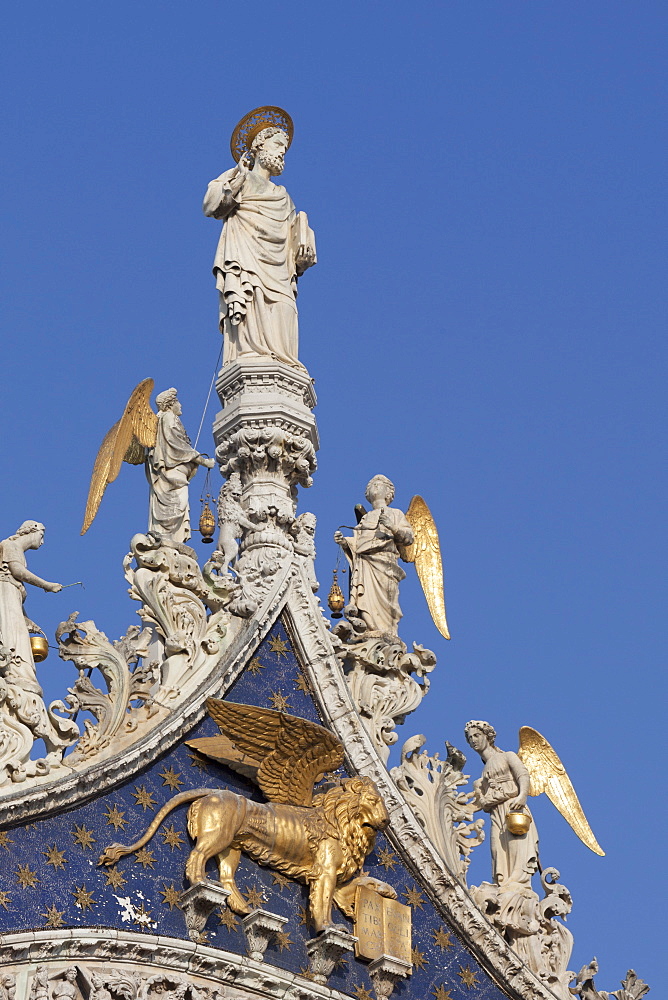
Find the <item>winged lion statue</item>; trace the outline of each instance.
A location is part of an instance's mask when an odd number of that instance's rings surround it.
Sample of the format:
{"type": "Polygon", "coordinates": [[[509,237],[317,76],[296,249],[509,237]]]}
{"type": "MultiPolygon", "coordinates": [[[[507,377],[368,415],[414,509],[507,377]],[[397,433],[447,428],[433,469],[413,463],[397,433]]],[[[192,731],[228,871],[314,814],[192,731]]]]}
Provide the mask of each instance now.
{"type": "Polygon", "coordinates": [[[162,807],[142,837],[132,845],[111,844],[101,855],[100,864],[110,865],[147,844],[171,810],[190,801],[187,817],[188,830],[195,843],[186,864],[186,876],[191,885],[206,880],[206,862],[216,856],[221,885],[230,893],[226,905],[241,916],[251,911],[234,880],[242,853],[256,862],[309,885],[310,917],[317,933],[332,924],[332,901],[350,916],[350,885],[374,846],[376,834],[390,823],[387,810],[374,783],[366,777],[349,777],[324,790],[314,790],[315,783],[344,763],[342,743],[326,729],[305,719],[264,708],[209,698],[206,706],[222,734],[186,741],[188,746],[216,761],[227,765],[256,783],[269,801],[260,803],[226,789],[203,788],[177,793],[162,807]]]}

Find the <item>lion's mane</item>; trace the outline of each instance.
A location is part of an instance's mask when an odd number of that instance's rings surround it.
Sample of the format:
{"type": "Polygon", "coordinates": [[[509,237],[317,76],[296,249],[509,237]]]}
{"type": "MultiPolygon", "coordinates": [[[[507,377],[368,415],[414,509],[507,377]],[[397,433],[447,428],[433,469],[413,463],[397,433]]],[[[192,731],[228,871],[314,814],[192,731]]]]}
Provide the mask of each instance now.
{"type": "MultiPolygon", "coordinates": [[[[343,852],[343,863],[338,873],[337,883],[344,884],[356,875],[375,843],[376,829],[360,823],[360,817],[370,805],[372,812],[377,812],[382,805],[382,801],[374,784],[368,778],[356,777],[347,780],[325,792],[314,795],[313,802],[317,816],[325,820],[328,835],[338,839],[343,852]]],[[[322,822],[308,825],[307,836],[315,853],[323,833],[322,822]]]]}

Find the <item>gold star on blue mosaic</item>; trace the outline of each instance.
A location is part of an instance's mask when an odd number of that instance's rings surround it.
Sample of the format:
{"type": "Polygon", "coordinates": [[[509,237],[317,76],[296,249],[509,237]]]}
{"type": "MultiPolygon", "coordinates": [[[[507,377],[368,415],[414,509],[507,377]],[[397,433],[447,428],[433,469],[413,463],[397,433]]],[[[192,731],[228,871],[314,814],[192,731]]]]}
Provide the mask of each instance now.
{"type": "Polygon", "coordinates": [[[393,852],[383,848],[378,851],[378,858],[379,862],[386,870],[391,869],[393,870],[395,866],[399,863],[397,855],[393,852]]]}
{"type": "Polygon", "coordinates": [[[273,884],[279,885],[281,889],[285,889],[289,887],[290,882],[288,878],[280,873],[276,872],[272,872],[273,884]]]}
{"type": "Polygon", "coordinates": [[[252,908],[261,908],[265,900],[262,891],[258,890],[256,886],[254,886],[245,891],[245,899],[252,908]]]}
{"type": "Polygon", "coordinates": [[[116,831],[120,828],[122,831],[129,821],[124,818],[125,812],[120,810],[117,805],[108,805],[107,810],[103,815],[107,821],[107,825],[112,825],[116,831]]]}
{"type": "Polygon", "coordinates": [[[64,922],[63,918],[65,911],[59,911],[56,906],[53,904],[47,908],[46,912],[40,914],[45,920],[45,924],[46,928],[59,928],[63,926],[64,922]]]}
{"type": "Polygon", "coordinates": [[[454,945],[451,936],[443,927],[440,927],[432,933],[434,940],[434,944],[439,947],[442,951],[446,948],[452,948],[454,945]]]}
{"type": "Polygon", "coordinates": [[[148,808],[155,809],[156,802],[151,793],[147,791],[144,785],[140,786],[135,786],[135,791],[131,794],[135,797],[137,805],[142,807],[144,812],[148,808]]]}
{"type": "Polygon", "coordinates": [[[179,895],[180,895],[173,883],[168,884],[163,882],[163,888],[160,892],[163,897],[162,903],[169,906],[170,910],[173,910],[175,906],[178,908],[179,895]]]}
{"type": "Polygon", "coordinates": [[[431,991],[431,995],[432,995],[438,1000],[453,1000],[450,990],[445,988],[444,983],[439,986],[435,987],[435,989],[431,991]]]}
{"type": "Polygon", "coordinates": [[[11,898],[8,892],[0,891],[0,905],[6,910],[8,910],[8,905],[11,901],[11,898]]]}
{"type": "Polygon", "coordinates": [[[144,903],[142,902],[139,907],[136,907],[134,911],[133,923],[141,927],[148,927],[151,923],[151,911],[146,908],[144,903]]]}
{"type": "Polygon", "coordinates": [[[141,864],[144,869],[148,867],[152,869],[156,861],[155,857],[151,851],[145,848],[141,848],[136,852],[135,859],[135,864],[141,864]]]}
{"type": "Polygon", "coordinates": [[[477,974],[468,966],[464,967],[460,965],[460,970],[457,974],[469,990],[478,984],[477,974]]]}
{"type": "Polygon", "coordinates": [[[46,857],[46,864],[51,865],[56,869],[63,869],[68,860],[65,857],[64,851],[60,850],[55,844],[44,851],[40,852],[46,857]]]}
{"type": "Polygon", "coordinates": [[[175,772],[173,766],[160,773],[160,777],[163,778],[163,784],[168,786],[171,790],[175,791],[179,790],[180,785],[184,783],[181,779],[181,775],[180,772],[175,772]]]}
{"type": "Polygon", "coordinates": [[[257,676],[264,667],[264,666],[257,657],[251,659],[248,665],[248,670],[253,676],[257,676]]]}
{"type": "Polygon", "coordinates": [[[286,712],[290,707],[288,698],[280,691],[270,693],[269,700],[274,710],[280,712],[286,712]]]}
{"type": "Polygon", "coordinates": [[[207,761],[193,749],[189,749],[187,753],[191,760],[190,766],[206,772],[209,770],[207,761]]]}
{"type": "Polygon", "coordinates": [[[293,943],[288,932],[279,931],[275,934],[276,944],[282,953],[285,949],[290,950],[293,943]]]}
{"type": "Polygon", "coordinates": [[[407,904],[421,909],[425,900],[421,893],[416,889],[406,886],[406,890],[401,894],[405,897],[407,904]]]}
{"type": "Polygon", "coordinates": [[[4,847],[8,852],[10,849],[9,845],[15,842],[9,837],[8,831],[0,831],[0,847],[4,847]]]}
{"type": "Polygon", "coordinates": [[[300,670],[295,677],[294,680],[295,687],[301,692],[306,695],[310,695],[310,691],[307,679],[304,675],[300,670]]]}
{"type": "Polygon", "coordinates": [[[287,660],[287,655],[289,648],[289,644],[279,636],[273,636],[269,642],[269,648],[271,652],[276,653],[279,659],[284,655],[287,660]]]}
{"type": "Polygon", "coordinates": [[[28,864],[23,865],[19,865],[15,873],[16,881],[24,888],[35,888],[40,881],[36,872],[31,870],[28,864]]]}
{"type": "MultiPolygon", "coordinates": [[[[305,966],[300,966],[300,975],[304,978],[308,980],[313,981],[314,977],[313,973],[305,966]]],[[[373,1000],[373,998],[370,999],[373,1000]]]]}
{"type": "Polygon", "coordinates": [[[229,932],[236,930],[238,926],[238,918],[226,907],[223,909],[218,911],[219,923],[226,927],[229,932]]]}
{"type": "Polygon", "coordinates": [[[108,885],[115,889],[119,888],[126,883],[126,880],[121,872],[115,867],[112,867],[101,873],[105,875],[106,879],[106,885],[108,885]]]}
{"type": "Polygon", "coordinates": [[[92,891],[87,890],[85,882],[81,887],[75,887],[71,894],[75,897],[75,905],[85,911],[91,909],[97,903],[94,899],[92,891]]]}
{"type": "Polygon", "coordinates": [[[420,970],[424,969],[427,963],[427,960],[424,953],[420,951],[416,946],[411,949],[411,958],[412,964],[420,970]]]}
{"type": "Polygon", "coordinates": [[[353,992],[357,1000],[374,1000],[373,996],[363,985],[359,985],[354,988],[353,992]]]}
{"type": "Polygon", "coordinates": [[[175,848],[179,849],[183,848],[184,844],[183,834],[176,830],[173,823],[168,828],[167,826],[161,831],[161,835],[165,844],[170,846],[172,853],[175,848]]]}
{"type": "Polygon", "coordinates": [[[299,925],[309,926],[309,914],[306,908],[302,906],[299,906],[298,909],[299,925]]]}
{"type": "Polygon", "coordinates": [[[70,831],[75,842],[84,850],[92,848],[92,844],[96,842],[96,838],[93,837],[93,833],[83,824],[79,826],[75,822],[74,829],[70,831]]]}

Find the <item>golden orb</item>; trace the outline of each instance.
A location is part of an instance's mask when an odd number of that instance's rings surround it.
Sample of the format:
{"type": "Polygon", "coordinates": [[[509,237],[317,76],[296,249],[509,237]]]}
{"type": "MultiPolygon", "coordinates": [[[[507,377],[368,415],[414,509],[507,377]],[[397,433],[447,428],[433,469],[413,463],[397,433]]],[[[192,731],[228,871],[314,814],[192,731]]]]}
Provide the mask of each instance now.
{"type": "Polygon", "coordinates": [[[516,836],[520,836],[526,834],[531,826],[532,818],[528,813],[522,812],[508,812],[506,819],[506,826],[509,832],[516,836]]]}
{"type": "Polygon", "coordinates": [[[202,536],[202,543],[212,543],[216,525],[216,520],[209,507],[208,502],[205,502],[199,520],[199,530],[202,536]]]}
{"type": "Polygon", "coordinates": [[[33,658],[36,663],[44,661],[48,655],[48,642],[47,638],[41,635],[34,635],[30,637],[30,641],[33,658]]]}
{"type": "Polygon", "coordinates": [[[345,605],[345,597],[338,583],[337,575],[336,571],[334,571],[332,584],[328,596],[328,606],[331,612],[333,618],[342,618],[341,613],[345,605]]]}

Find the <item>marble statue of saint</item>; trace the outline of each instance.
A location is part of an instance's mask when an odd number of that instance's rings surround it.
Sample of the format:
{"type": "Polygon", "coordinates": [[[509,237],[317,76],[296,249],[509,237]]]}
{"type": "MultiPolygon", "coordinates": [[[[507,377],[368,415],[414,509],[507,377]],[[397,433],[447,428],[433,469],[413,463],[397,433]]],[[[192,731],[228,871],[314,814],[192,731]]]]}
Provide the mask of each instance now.
{"type": "Polygon", "coordinates": [[[149,513],[149,531],[162,535],[175,542],[186,542],[190,536],[188,484],[200,464],[210,469],[215,465],[214,459],[202,455],[193,448],[180,418],[182,410],[175,388],[169,388],[155,397],[158,408],[157,429],[154,447],[149,450],[146,462],[147,477],[151,487],[149,513]]]}
{"type": "Polygon", "coordinates": [[[292,366],[301,366],[298,357],[297,278],[309,267],[316,263],[315,240],[304,212],[297,213],[287,190],[271,180],[283,172],[285,154],[291,142],[293,126],[289,115],[276,108],[260,108],[246,116],[237,126],[232,138],[232,152],[238,164],[209,183],[203,206],[204,213],[224,222],[213,269],[220,296],[220,325],[224,338],[224,365],[239,358],[269,357],[292,366]]]}
{"type": "Polygon", "coordinates": [[[518,755],[511,751],[503,751],[495,745],[496,732],[489,723],[482,721],[469,721],[465,728],[466,741],[480,756],[484,764],[481,778],[474,782],[476,808],[489,813],[491,826],[490,841],[492,860],[492,876],[495,884],[506,890],[522,891],[531,889],[531,879],[538,866],[538,840],[535,823],[531,822],[527,833],[518,836],[509,832],[506,825],[508,812],[525,812],[530,815],[526,805],[531,789],[530,772],[518,755]]]}
{"type": "Polygon", "coordinates": [[[400,552],[398,546],[410,546],[413,542],[413,530],[404,513],[400,510],[389,506],[394,497],[394,484],[382,474],[372,477],[366,488],[366,498],[373,508],[364,514],[354,530],[354,537],[344,537],[340,531],[335,532],[334,539],[341,547],[350,565],[350,600],[365,623],[368,630],[396,634],[402,614],[399,604],[399,583],[406,575],[399,565],[400,552]]]}

